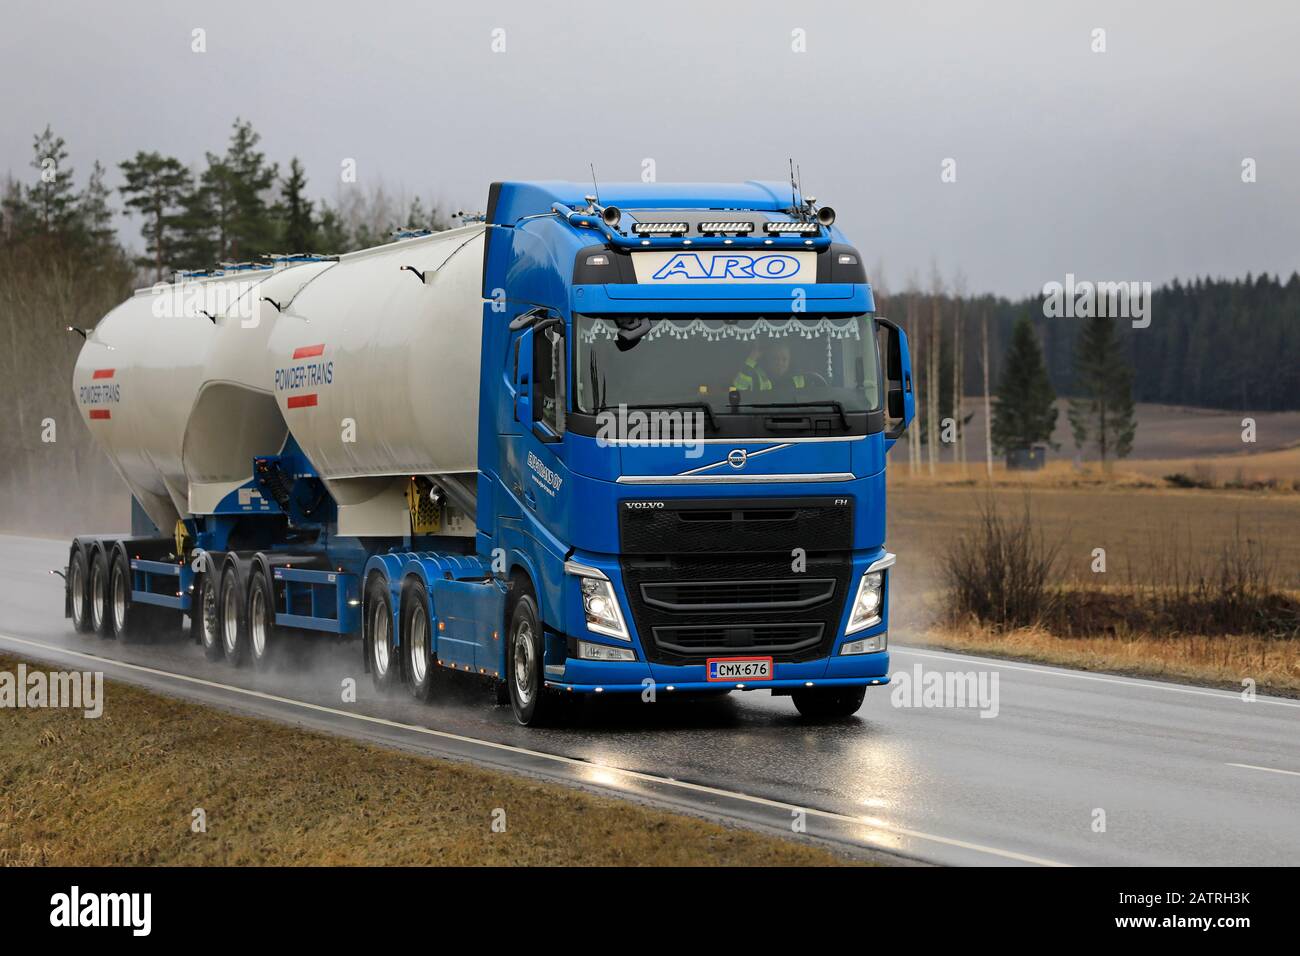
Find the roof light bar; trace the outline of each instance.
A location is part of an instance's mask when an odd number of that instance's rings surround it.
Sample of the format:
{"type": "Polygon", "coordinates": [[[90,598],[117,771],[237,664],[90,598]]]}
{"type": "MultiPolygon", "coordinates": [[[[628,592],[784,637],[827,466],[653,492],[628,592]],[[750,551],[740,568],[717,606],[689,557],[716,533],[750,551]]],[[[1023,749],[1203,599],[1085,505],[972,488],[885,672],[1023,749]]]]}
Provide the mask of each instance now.
{"type": "Polygon", "coordinates": [[[672,236],[685,235],[689,227],[686,221],[664,221],[662,222],[639,222],[634,224],[632,228],[635,235],[667,235],[672,236]]]}
{"type": "Polygon", "coordinates": [[[754,229],[754,223],[745,221],[701,221],[698,227],[700,233],[707,234],[733,233],[742,235],[752,233],[754,229]]]}
{"type": "Polygon", "coordinates": [[[769,234],[788,235],[792,234],[801,235],[817,234],[820,230],[820,225],[816,222],[784,221],[771,221],[764,223],[764,231],[769,234]]]}

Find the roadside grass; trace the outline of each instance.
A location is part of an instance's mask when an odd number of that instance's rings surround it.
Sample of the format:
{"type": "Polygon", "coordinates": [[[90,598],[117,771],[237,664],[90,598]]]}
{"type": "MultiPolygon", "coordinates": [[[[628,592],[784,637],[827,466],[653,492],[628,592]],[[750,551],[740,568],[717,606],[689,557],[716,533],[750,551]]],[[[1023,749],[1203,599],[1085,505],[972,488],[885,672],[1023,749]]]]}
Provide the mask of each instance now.
{"type": "Polygon", "coordinates": [[[1241,691],[1245,679],[1253,680],[1256,692],[1277,696],[1300,697],[1300,644],[1294,640],[1262,638],[1250,635],[1220,635],[1216,636],[1131,634],[1109,636],[1063,637],[1037,626],[997,632],[975,623],[946,627],[937,627],[907,639],[912,645],[1117,674],[1190,683],[1241,691]]]}
{"type": "MultiPolygon", "coordinates": [[[[79,711],[44,709],[0,710],[0,865],[578,865],[769,866],[846,865],[856,862],[816,845],[719,824],[470,765],[401,753],[160,696],[117,682],[106,682],[104,715],[86,720],[79,711]],[[205,811],[207,833],[191,832],[194,809],[205,811]],[[505,832],[493,832],[494,811],[504,810],[505,832]]],[[[0,670],[15,672],[17,661],[0,657],[0,670]]],[[[52,665],[28,663],[30,669],[51,670],[52,665]]]]}
{"type": "MultiPolygon", "coordinates": [[[[1072,461],[1059,458],[1049,460],[1043,469],[1035,471],[1010,471],[1001,460],[994,463],[992,485],[999,488],[1144,490],[1197,489],[1293,495],[1300,491],[1300,444],[1283,449],[1197,457],[1121,460],[1103,468],[1098,462],[1086,462],[1077,468],[1072,461]]],[[[902,488],[985,487],[989,484],[984,460],[969,460],[964,468],[953,461],[937,461],[933,477],[924,462],[913,472],[902,457],[891,461],[887,476],[890,485],[902,488]]]]}
{"type": "Polygon", "coordinates": [[[1296,565],[1280,563],[1269,539],[1278,526],[1246,528],[1239,513],[1209,513],[1196,525],[1155,525],[1133,549],[1088,549],[1090,535],[1108,530],[1127,520],[1113,509],[1088,514],[1085,496],[1075,495],[1075,518],[1088,529],[1083,540],[1071,528],[1049,534],[1040,512],[1045,492],[1022,492],[1013,502],[989,489],[972,501],[972,520],[953,530],[938,553],[929,585],[909,594],[904,580],[898,612],[929,645],[1076,667],[1190,681],[1240,689],[1250,679],[1261,692],[1300,696],[1300,589],[1296,589],[1296,565]],[[1080,569],[1080,557],[1091,557],[1090,571],[1080,569]]]}

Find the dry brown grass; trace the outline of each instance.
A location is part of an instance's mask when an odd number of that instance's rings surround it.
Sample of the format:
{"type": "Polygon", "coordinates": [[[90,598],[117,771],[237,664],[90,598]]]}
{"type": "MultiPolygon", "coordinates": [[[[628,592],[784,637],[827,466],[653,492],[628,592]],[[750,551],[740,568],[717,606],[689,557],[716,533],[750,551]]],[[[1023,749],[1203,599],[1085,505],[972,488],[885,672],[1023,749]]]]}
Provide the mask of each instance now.
{"type": "MultiPolygon", "coordinates": [[[[850,862],[817,846],[717,824],[476,767],[393,752],[158,696],[118,683],[108,683],[104,716],[94,721],[68,710],[0,710],[0,864],[21,865],[833,865],[850,862]],[[198,806],[207,812],[207,833],[191,833],[191,813],[198,806]],[[492,833],[493,810],[505,809],[507,832],[492,833]]],[[[0,669],[13,671],[17,663],[0,658],[0,669]]]]}
{"type": "MultiPolygon", "coordinates": [[[[994,464],[992,483],[995,488],[1128,490],[1141,489],[1157,491],[1173,488],[1166,476],[1179,474],[1191,476],[1216,488],[1288,495],[1300,492],[1300,446],[1281,450],[1207,457],[1119,461],[1105,468],[1094,462],[1077,467],[1067,460],[1050,460],[1040,471],[1009,471],[1001,460],[994,464]]],[[[892,461],[887,475],[890,485],[897,488],[986,487],[988,483],[985,462],[969,461],[964,469],[957,462],[937,462],[934,477],[925,466],[912,473],[903,459],[892,461]]]]}
{"type": "Polygon", "coordinates": [[[1257,692],[1281,696],[1300,697],[1300,648],[1295,641],[1267,639],[1248,635],[1201,636],[1197,635],[1161,636],[1146,634],[1063,638],[1042,628],[1024,628],[997,634],[974,624],[933,629],[908,641],[915,644],[991,656],[1059,665],[1085,670],[1188,682],[1239,690],[1244,679],[1254,680],[1257,692]]]}

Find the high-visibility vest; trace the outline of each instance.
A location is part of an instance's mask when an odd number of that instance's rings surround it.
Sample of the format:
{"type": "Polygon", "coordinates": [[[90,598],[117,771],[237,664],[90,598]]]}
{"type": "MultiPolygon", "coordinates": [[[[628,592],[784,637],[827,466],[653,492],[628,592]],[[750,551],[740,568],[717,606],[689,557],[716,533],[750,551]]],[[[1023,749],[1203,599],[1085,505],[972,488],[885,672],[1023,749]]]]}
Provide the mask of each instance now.
{"type": "MultiPolygon", "coordinates": [[[[755,380],[759,391],[771,390],[774,384],[762,368],[758,365],[755,359],[750,358],[745,361],[745,369],[738,373],[733,382],[735,389],[751,391],[755,389],[755,380]]],[[[799,374],[791,376],[793,386],[797,389],[805,388],[805,377],[799,374]]]]}

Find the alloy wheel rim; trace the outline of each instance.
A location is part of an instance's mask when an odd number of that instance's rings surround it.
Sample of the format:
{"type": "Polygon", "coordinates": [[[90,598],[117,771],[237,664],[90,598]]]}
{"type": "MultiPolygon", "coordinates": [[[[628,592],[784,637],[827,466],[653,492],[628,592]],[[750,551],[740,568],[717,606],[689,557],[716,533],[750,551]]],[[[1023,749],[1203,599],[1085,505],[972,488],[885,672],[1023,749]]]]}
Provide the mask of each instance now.
{"type": "Polygon", "coordinates": [[[120,573],[114,576],[113,585],[113,608],[115,624],[119,631],[124,630],[126,621],[126,593],[124,576],[120,573]]]}
{"type": "Polygon", "coordinates": [[[225,649],[228,654],[233,654],[238,644],[238,603],[234,586],[227,585],[224,591],[223,602],[222,626],[225,649]]]}
{"type": "Polygon", "coordinates": [[[85,609],[84,576],[84,572],[80,562],[74,562],[72,568],[71,594],[74,618],[79,623],[83,621],[85,609]]]}
{"type": "Polygon", "coordinates": [[[91,605],[92,619],[96,629],[101,628],[104,621],[104,607],[105,599],[102,586],[102,574],[97,566],[91,573],[91,605]]]}
{"type": "Polygon", "coordinates": [[[390,644],[388,630],[388,617],[384,603],[377,600],[373,605],[371,611],[372,655],[377,674],[382,677],[388,673],[390,660],[390,644]]]}
{"type": "Polygon", "coordinates": [[[531,699],[533,691],[532,684],[532,633],[531,626],[526,620],[518,625],[515,634],[513,660],[513,671],[516,692],[521,704],[527,705],[531,699]]]}
{"type": "Polygon", "coordinates": [[[267,643],[267,634],[265,616],[265,599],[261,588],[253,589],[250,613],[250,629],[254,654],[258,659],[264,655],[267,643]]]}
{"type": "Polygon", "coordinates": [[[412,676],[417,685],[424,683],[428,669],[428,634],[427,621],[423,607],[417,605],[413,611],[411,621],[410,652],[412,676]]]}

